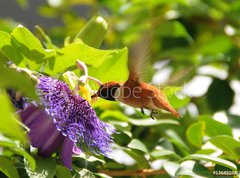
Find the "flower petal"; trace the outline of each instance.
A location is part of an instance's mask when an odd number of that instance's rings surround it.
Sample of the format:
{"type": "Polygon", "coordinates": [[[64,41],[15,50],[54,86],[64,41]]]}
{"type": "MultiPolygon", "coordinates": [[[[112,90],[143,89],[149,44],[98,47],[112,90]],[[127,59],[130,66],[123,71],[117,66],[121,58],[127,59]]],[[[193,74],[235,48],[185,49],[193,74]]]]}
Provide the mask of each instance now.
{"type": "Polygon", "coordinates": [[[32,104],[28,106],[25,110],[21,111],[20,112],[20,116],[23,123],[28,126],[36,119],[36,117],[41,111],[39,108],[32,104]]]}
{"type": "Polygon", "coordinates": [[[74,142],[67,137],[65,137],[62,148],[61,155],[61,159],[64,165],[65,166],[69,168],[69,169],[73,168],[71,167],[72,161],[72,157],[74,142]]]}
{"type": "Polygon", "coordinates": [[[47,139],[45,143],[42,147],[41,146],[38,150],[39,155],[43,157],[48,157],[52,155],[63,142],[65,137],[60,133],[62,132],[60,132],[55,129],[55,132],[50,136],[48,140],[47,139]]]}
{"type": "Polygon", "coordinates": [[[51,118],[48,117],[45,112],[40,112],[37,116],[35,120],[29,125],[30,131],[28,135],[30,139],[31,145],[35,147],[40,147],[44,145],[44,144],[53,133],[54,135],[54,130],[55,132],[56,128],[54,124],[51,119],[51,118]]]}
{"type": "Polygon", "coordinates": [[[81,148],[80,150],[76,144],[74,144],[73,151],[73,153],[79,155],[81,152],[81,148]]]}

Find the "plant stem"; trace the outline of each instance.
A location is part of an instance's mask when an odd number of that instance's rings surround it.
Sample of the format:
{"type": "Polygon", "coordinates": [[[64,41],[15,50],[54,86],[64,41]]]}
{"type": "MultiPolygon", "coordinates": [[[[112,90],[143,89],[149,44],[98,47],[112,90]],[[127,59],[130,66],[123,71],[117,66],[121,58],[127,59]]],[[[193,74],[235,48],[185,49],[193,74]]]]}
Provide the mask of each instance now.
{"type": "Polygon", "coordinates": [[[147,169],[143,169],[141,170],[122,170],[114,171],[108,170],[110,171],[106,170],[100,170],[97,172],[101,173],[111,176],[140,176],[145,177],[151,175],[159,175],[166,174],[166,171],[162,169],[160,170],[147,169]]]}

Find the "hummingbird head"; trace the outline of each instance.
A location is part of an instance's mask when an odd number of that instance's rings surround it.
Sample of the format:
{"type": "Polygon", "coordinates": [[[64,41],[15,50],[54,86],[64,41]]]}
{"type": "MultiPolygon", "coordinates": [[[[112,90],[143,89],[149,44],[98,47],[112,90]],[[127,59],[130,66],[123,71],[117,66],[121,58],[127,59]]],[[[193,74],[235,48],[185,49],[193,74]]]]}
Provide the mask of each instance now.
{"type": "Polygon", "coordinates": [[[99,97],[100,97],[107,100],[114,101],[115,101],[114,95],[117,89],[121,86],[120,83],[112,81],[110,82],[108,82],[101,85],[96,94],[92,95],[92,98],[99,97]]]}

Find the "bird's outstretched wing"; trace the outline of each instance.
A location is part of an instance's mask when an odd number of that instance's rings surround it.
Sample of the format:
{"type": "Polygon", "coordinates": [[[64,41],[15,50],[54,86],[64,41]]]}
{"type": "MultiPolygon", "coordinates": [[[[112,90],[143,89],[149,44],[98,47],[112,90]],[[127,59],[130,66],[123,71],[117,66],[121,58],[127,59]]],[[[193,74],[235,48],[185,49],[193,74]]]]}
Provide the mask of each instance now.
{"type": "Polygon", "coordinates": [[[131,48],[130,49],[130,55],[128,64],[129,72],[129,80],[136,81],[140,81],[143,79],[146,72],[146,68],[148,65],[149,52],[151,45],[153,37],[153,30],[146,32],[140,40],[131,48]]]}

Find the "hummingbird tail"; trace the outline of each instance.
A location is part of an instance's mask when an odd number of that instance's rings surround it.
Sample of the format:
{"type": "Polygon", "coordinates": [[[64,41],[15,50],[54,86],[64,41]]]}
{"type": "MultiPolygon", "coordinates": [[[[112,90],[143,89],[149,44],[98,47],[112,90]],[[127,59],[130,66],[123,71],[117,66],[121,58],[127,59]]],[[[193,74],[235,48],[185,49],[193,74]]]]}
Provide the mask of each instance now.
{"type": "Polygon", "coordinates": [[[173,108],[169,103],[168,107],[165,108],[166,110],[170,112],[178,119],[182,117],[174,108],[173,110],[173,108]]]}
{"type": "Polygon", "coordinates": [[[178,119],[182,117],[178,112],[173,109],[171,109],[170,111],[177,119],[178,117],[178,119]]]}
{"type": "Polygon", "coordinates": [[[170,112],[177,118],[181,118],[182,116],[172,107],[167,99],[163,97],[159,98],[155,98],[154,97],[153,102],[155,105],[156,106],[160,109],[163,109],[170,112]]]}

